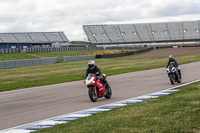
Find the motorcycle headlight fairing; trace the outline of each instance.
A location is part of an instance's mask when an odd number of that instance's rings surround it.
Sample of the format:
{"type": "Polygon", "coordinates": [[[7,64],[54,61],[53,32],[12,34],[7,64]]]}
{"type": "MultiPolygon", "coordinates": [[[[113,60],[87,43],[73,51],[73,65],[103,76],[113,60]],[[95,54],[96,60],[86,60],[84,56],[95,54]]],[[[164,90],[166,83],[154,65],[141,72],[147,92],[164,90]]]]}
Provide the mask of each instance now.
{"type": "Polygon", "coordinates": [[[166,71],[168,74],[170,72],[169,68],[167,68],[166,71]]]}
{"type": "Polygon", "coordinates": [[[95,83],[94,78],[93,76],[92,78],[89,79],[91,80],[86,79],[86,85],[93,84],[95,83]]]}
{"type": "Polygon", "coordinates": [[[172,69],[172,72],[176,72],[176,68],[174,66],[172,69]]]}

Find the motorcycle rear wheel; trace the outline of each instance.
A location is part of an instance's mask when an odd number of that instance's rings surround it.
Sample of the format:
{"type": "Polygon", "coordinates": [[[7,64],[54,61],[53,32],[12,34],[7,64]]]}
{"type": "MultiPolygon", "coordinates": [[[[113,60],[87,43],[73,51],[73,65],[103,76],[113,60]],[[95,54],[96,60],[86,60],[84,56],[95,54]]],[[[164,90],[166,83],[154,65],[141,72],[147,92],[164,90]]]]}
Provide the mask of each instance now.
{"type": "Polygon", "coordinates": [[[182,79],[179,74],[178,79],[178,81],[176,82],[181,83],[182,79]]]}
{"type": "Polygon", "coordinates": [[[110,99],[112,95],[112,91],[110,85],[108,83],[106,87],[107,93],[105,96],[106,99],[110,99]]]}
{"type": "Polygon", "coordinates": [[[96,102],[97,100],[97,95],[98,95],[95,87],[94,86],[90,86],[88,91],[89,97],[92,102],[96,102]]]}

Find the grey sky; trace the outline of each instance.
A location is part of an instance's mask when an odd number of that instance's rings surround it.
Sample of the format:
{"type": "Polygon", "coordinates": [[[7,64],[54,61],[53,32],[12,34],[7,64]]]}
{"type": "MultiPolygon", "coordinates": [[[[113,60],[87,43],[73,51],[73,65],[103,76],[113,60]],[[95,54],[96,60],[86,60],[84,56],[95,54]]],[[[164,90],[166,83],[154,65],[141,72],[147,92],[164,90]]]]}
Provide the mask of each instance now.
{"type": "Polygon", "coordinates": [[[87,24],[115,24],[138,23],[161,22],[177,21],[181,21],[200,20],[200,0],[108,0],[104,1],[96,0],[0,0],[0,32],[35,32],[58,31],[64,31],[70,41],[77,40],[84,40],[85,36],[83,30],[82,25],[87,24]]]}

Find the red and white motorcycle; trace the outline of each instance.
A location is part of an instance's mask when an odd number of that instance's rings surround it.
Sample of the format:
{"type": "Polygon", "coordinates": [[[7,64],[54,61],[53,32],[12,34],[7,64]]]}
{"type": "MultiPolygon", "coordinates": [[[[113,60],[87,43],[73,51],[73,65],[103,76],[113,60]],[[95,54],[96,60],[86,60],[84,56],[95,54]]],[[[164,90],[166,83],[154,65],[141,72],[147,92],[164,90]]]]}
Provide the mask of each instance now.
{"type": "Polygon", "coordinates": [[[108,83],[104,85],[103,84],[100,79],[103,78],[107,79],[106,78],[106,76],[104,73],[103,76],[96,76],[95,74],[91,73],[89,73],[87,78],[84,81],[84,82],[86,85],[88,89],[88,91],[89,97],[92,102],[96,102],[98,98],[105,97],[106,99],[110,99],[112,95],[112,91],[110,85],[108,83]]]}

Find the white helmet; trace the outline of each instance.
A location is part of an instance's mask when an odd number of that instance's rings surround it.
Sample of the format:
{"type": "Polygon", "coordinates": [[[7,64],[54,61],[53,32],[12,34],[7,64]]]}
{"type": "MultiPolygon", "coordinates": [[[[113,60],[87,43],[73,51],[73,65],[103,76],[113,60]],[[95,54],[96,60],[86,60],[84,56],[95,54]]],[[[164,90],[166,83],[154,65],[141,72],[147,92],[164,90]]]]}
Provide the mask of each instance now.
{"type": "Polygon", "coordinates": [[[88,63],[88,67],[91,69],[93,69],[95,66],[95,61],[94,60],[90,60],[88,63]]]}
{"type": "Polygon", "coordinates": [[[169,60],[173,60],[173,58],[174,60],[173,55],[169,55],[169,60]]]}

